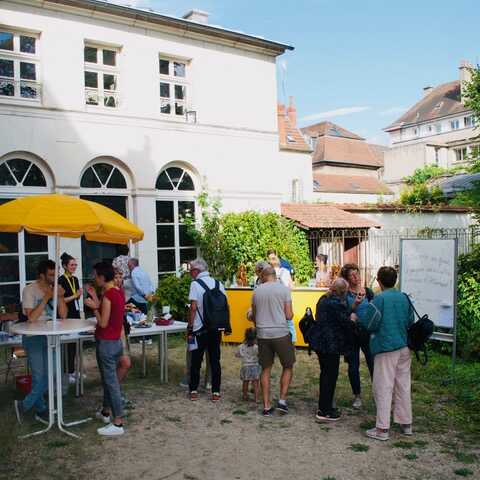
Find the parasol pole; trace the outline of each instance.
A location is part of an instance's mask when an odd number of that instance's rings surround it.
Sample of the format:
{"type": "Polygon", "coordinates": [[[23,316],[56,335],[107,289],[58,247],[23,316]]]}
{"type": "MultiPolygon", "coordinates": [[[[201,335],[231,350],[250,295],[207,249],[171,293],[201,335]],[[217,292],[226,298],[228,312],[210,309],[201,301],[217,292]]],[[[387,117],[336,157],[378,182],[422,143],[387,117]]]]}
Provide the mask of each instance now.
{"type": "Polygon", "coordinates": [[[57,320],[58,300],[58,279],[59,275],[60,249],[60,235],[58,232],[55,236],[55,276],[54,287],[53,304],[53,308],[52,317],[54,324],[57,320]]]}

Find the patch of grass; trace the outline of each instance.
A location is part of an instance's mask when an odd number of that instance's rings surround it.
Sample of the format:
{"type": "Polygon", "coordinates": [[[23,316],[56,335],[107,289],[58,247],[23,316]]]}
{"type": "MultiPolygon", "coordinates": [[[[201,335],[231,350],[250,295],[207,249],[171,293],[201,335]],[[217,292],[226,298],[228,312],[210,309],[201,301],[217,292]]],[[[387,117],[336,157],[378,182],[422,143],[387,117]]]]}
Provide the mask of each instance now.
{"type": "Polygon", "coordinates": [[[413,453],[409,453],[404,456],[404,458],[405,458],[410,461],[414,461],[419,458],[418,457],[417,454],[413,453]]]}
{"type": "Polygon", "coordinates": [[[336,480],[336,478],[334,477],[328,476],[329,477],[324,477],[320,480],[336,480]]]}
{"type": "Polygon", "coordinates": [[[323,431],[328,432],[332,429],[330,427],[324,424],[319,424],[319,428],[323,431]]]}
{"type": "Polygon", "coordinates": [[[478,458],[476,454],[459,451],[455,451],[455,456],[456,460],[462,463],[467,464],[474,464],[477,460],[478,458]]]}
{"type": "Polygon", "coordinates": [[[223,419],[219,422],[222,424],[229,424],[233,423],[232,420],[227,419],[223,419]]]}
{"type": "Polygon", "coordinates": [[[462,468],[454,470],[454,473],[459,476],[467,477],[468,476],[472,476],[474,472],[471,470],[467,468],[462,468]]]}
{"type": "Polygon", "coordinates": [[[393,448],[407,449],[411,449],[415,446],[413,442],[409,442],[401,440],[401,441],[394,442],[392,445],[393,448]]]}
{"type": "Polygon", "coordinates": [[[232,412],[233,415],[247,415],[248,412],[242,409],[237,409],[232,412]]]}
{"type": "Polygon", "coordinates": [[[415,440],[413,443],[416,447],[423,448],[427,446],[428,444],[428,442],[424,440],[415,440]]]}
{"type": "Polygon", "coordinates": [[[368,445],[359,443],[355,443],[350,445],[349,449],[355,452],[366,452],[368,451],[370,447],[368,445]]]}

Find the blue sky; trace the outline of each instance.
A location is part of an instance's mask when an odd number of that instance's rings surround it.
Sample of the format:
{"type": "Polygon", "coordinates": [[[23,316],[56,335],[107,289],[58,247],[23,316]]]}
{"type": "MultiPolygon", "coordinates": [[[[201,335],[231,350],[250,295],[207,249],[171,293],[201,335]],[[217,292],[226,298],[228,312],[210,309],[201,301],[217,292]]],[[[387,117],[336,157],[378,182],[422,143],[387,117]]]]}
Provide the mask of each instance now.
{"type": "MultiPolygon", "coordinates": [[[[122,3],[151,8],[162,13],[180,16],[193,8],[202,9],[210,13],[210,23],[291,44],[296,50],[279,58],[277,63],[286,62],[286,93],[295,97],[301,126],[328,119],[376,143],[388,143],[388,136],[381,130],[421,97],[423,87],[457,79],[460,60],[464,58],[474,63],[480,62],[480,45],[478,41],[478,23],[480,16],[480,0],[401,0],[255,0],[115,0],[122,3]]],[[[279,95],[282,100],[283,92],[279,81],[279,95]]]]}

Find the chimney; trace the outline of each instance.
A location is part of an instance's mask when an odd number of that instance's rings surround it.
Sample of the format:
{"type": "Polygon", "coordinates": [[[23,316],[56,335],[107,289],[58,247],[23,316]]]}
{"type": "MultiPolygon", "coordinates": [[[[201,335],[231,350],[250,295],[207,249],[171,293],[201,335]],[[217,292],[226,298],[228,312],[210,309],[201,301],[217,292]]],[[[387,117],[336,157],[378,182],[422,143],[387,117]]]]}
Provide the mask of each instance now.
{"type": "Polygon", "coordinates": [[[431,86],[425,86],[423,89],[423,95],[424,97],[431,93],[432,92],[434,88],[431,86]]]}
{"type": "Polygon", "coordinates": [[[287,113],[291,126],[295,128],[297,123],[297,112],[294,103],[294,99],[291,95],[291,97],[289,97],[289,105],[287,111],[287,113]]]}
{"type": "Polygon", "coordinates": [[[184,15],[182,17],[183,19],[194,22],[202,24],[208,24],[208,21],[209,13],[208,13],[204,11],[193,9],[188,12],[184,15]]]}
{"type": "Polygon", "coordinates": [[[467,60],[463,60],[460,62],[459,71],[459,76],[461,91],[461,102],[464,103],[464,91],[465,89],[464,82],[470,82],[471,80],[471,74],[470,69],[472,69],[474,65],[470,64],[467,60]]]}

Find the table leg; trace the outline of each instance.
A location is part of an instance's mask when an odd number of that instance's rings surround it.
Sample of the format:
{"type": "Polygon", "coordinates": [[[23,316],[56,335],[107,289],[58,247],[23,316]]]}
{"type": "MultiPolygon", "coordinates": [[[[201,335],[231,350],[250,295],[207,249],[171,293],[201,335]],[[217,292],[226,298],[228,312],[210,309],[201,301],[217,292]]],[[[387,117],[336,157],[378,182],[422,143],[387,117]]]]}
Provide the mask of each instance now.
{"type": "Polygon", "coordinates": [[[80,382],[82,378],[82,372],[80,371],[81,367],[80,362],[80,354],[81,342],[79,338],[76,342],[76,347],[75,364],[76,368],[75,369],[75,396],[78,398],[80,395],[81,386],[80,388],[80,382]]]}
{"type": "Polygon", "coordinates": [[[164,352],[163,356],[164,372],[164,379],[165,383],[168,383],[168,333],[164,331],[163,337],[164,335],[163,350],[164,352]]]}
{"type": "Polygon", "coordinates": [[[144,335],[142,338],[142,356],[143,368],[142,366],[143,377],[146,377],[146,367],[147,369],[146,360],[146,348],[145,346],[146,338],[144,335]]]}
{"type": "Polygon", "coordinates": [[[79,339],[79,365],[80,385],[80,396],[84,396],[84,380],[83,376],[84,372],[83,349],[83,345],[84,341],[83,339],[79,339]]]}

